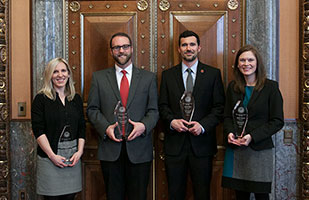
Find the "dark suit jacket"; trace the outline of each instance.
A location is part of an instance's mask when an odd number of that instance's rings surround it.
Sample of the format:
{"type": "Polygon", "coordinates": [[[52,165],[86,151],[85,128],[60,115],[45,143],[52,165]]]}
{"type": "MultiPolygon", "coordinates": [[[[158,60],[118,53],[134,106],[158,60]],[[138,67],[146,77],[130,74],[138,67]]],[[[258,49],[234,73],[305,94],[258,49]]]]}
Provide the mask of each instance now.
{"type": "MultiPolygon", "coordinates": [[[[284,124],[283,109],[283,100],[280,92],[278,87],[278,83],[274,81],[267,79],[263,88],[261,91],[254,90],[250,99],[247,106],[248,114],[248,120],[245,132],[252,136],[252,140],[249,145],[252,149],[257,150],[269,149],[274,147],[273,142],[271,136],[277,132],[282,128],[284,124]]],[[[239,100],[243,101],[244,97],[244,94],[235,92],[234,87],[235,83],[233,80],[229,85],[227,90],[226,99],[225,109],[224,114],[224,131],[225,141],[227,141],[227,135],[230,133],[235,133],[235,127],[233,123],[232,111],[237,101],[239,100]]],[[[231,145],[231,147],[235,147],[235,145],[231,145]]]]}
{"type": "MultiPolygon", "coordinates": [[[[133,163],[139,163],[151,161],[153,157],[152,134],[152,130],[155,126],[159,117],[157,101],[157,87],[155,74],[144,70],[139,69],[133,66],[132,74],[127,105],[127,111],[130,119],[136,122],[141,122],[145,125],[146,129],[144,134],[131,141],[126,142],[126,146],[129,159],[133,163]]],[[[87,114],[90,121],[98,132],[99,134],[98,159],[106,161],[113,161],[117,160],[120,154],[122,144],[114,141],[105,136],[105,132],[108,126],[115,123],[114,109],[118,101],[121,101],[120,93],[117,84],[116,76],[114,67],[99,71],[93,73],[91,85],[88,100],[87,114]]],[[[115,131],[119,131],[116,128],[115,131]]]]}
{"type": "Polygon", "coordinates": [[[205,130],[204,134],[198,136],[185,132],[179,133],[175,130],[171,130],[170,124],[173,119],[181,119],[182,117],[179,101],[185,90],[182,76],[181,63],[174,67],[167,70],[162,73],[162,78],[160,92],[159,104],[160,116],[164,123],[166,131],[164,142],[165,155],[178,155],[180,152],[185,140],[187,133],[189,135],[193,150],[196,156],[205,156],[214,155],[217,151],[216,134],[215,129],[222,118],[224,106],[224,90],[222,82],[220,70],[206,65],[200,62],[199,61],[197,68],[197,73],[193,91],[193,96],[195,100],[195,109],[192,121],[196,121],[200,123],[205,130]]]}

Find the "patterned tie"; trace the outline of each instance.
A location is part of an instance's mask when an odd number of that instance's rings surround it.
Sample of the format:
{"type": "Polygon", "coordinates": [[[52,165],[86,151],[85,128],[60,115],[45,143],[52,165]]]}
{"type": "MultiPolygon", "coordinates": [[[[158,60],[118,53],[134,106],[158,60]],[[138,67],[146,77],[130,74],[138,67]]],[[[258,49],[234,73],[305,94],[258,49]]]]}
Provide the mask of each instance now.
{"type": "Polygon", "coordinates": [[[193,92],[193,83],[192,70],[189,68],[187,68],[186,72],[187,70],[188,74],[186,82],[186,91],[191,92],[193,92]]]}
{"type": "Polygon", "coordinates": [[[123,106],[126,107],[129,91],[129,83],[127,78],[126,75],[127,72],[124,70],[121,71],[123,74],[120,85],[120,94],[123,106]]]}

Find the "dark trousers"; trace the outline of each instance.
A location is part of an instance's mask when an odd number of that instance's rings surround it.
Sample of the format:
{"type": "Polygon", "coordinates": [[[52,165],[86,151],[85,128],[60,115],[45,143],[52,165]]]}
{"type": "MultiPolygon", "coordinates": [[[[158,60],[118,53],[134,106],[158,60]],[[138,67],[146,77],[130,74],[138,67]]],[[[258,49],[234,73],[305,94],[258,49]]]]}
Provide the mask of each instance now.
{"type": "Polygon", "coordinates": [[[194,155],[191,146],[190,141],[188,136],[181,152],[178,156],[172,156],[166,155],[165,160],[166,171],[168,183],[169,200],[184,200],[186,196],[187,178],[188,171],[190,173],[192,182],[194,197],[195,200],[210,200],[210,187],[212,172],[212,168],[213,156],[198,157],[194,155]]]}
{"type": "Polygon", "coordinates": [[[131,163],[129,159],[127,154],[125,142],[123,142],[122,148],[120,156],[117,160],[113,162],[105,161],[101,161],[101,166],[103,174],[105,184],[106,188],[107,200],[123,200],[127,198],[129,200],[146,200],[147,196],[147,188],[149,181],[151,162],[141,163],[137,164],[131,163]]]}
{"type": "Polygon", "coordinates": [[[74,200],[76,193],[74,193],[70,194],[57,196],[44,196],[44,200],[74,200]]]}
{"type": "MultiPolygon", "coordinates": [[[[239,200],[250,200],[250,193],[248,192],[239,191],[235,191],[236,193],[236,199],[239,200]]],[[[254,193],[255,197],[256,200],[269,200],[269,194],[267,193],[254,193]]]]}

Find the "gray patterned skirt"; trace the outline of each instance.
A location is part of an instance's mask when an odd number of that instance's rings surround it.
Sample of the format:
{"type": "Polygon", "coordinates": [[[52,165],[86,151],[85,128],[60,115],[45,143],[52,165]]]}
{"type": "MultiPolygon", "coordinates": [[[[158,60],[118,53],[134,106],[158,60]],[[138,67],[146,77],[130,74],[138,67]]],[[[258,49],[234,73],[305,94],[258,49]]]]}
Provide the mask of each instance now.
{"type": "Polygon", "coordinates": [[[243,147],[232,149],[228,147],[225,153],[224,166],[222,180],[222,186],[233,189],[247,192],[260,193],[271,193],[271,184],[273,176],[273,150],[269,149],[258,151],[253,150],[249,147],[243,147]]]}
{"type": "Polygon", "coordinates": [[[82,190],[82,179],[81,160],[75,166],[71,167],[60,168],[54,165],[50,159],[37,156],[37,194],[41,195],[54,196],[69,194],[78,192],[82,190]]]}

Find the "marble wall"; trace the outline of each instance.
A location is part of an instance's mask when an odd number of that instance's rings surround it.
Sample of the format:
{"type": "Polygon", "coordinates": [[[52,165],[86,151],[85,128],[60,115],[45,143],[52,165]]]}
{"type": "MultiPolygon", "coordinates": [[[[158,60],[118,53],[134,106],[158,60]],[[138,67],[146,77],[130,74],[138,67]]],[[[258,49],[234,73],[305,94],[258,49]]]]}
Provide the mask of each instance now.
{"type": "Polygon", "coordinates": [[[279,0],[246,0],[246,43],[251,44],[257,47],[260,51],[264,60],[264,64],[267,69],[268,78],[276,80],[278,79],[278,71],[277,73],[278,65],[278,57],[279,49],[278,41],[279,43],[278,31],[279,25],[278,21],[279,17],[279,0]]]}
{"type": "Polygon", "coordinates": [[[300,128],[298,124],[294,121],[286,121],[284,126],[282,130],[277,133],[274,138],[275,148],[275,152],[274,156],[275,156],[274,162],[275,170],[273,187],[272,198],[274,200],[295,200],[300,198],[298,193],[300,185],[298,180],[299,178],[300,167],[298,163],[300,163],[300,128]],[[285,140],[284,136],[285,132],[289,132],[292,131],[292,140],[290,141],[285,140]]]}
{"type": "Polygon", "coordinates": [[[50,0],[32,0],[33,4],[32,5],[33,25],[32,23],[33,35],[33,56],[32,60],[33,64],[33,91],[34,95],[41,87],[43,78],[42,75],[44,68],[48,61],[56,57],[63,57],[64,52],[63,37],[63,1],[59,0],[58,1],[50,0]]]}
{"type": "Polygon", "coordinates": [[[12,200],[18,200],[19,198],[20,192],[24,192],[26,196],[25,196],[27,200],[32,200],[36,199],[35,185],[36,153],[36,144],[35,139],[31,131],[31,122],[11,122],[10,126],[10,130],[11,160],[11,196],[12,200]]]}
{"type": "MultiPolygon", "coordinates": [[[[33,95],[39,90],[42,84],[42,74],[45,64],[52,58],[64,55],[63,30],[63,1],[45,0],[32,0],[33,32],[33,95]]],[[[278,17],[278,10],[279,0],[246,0],[246,43],[252,44],[258,47],[262,52],[267,70],[268,77],[275,80],[278,80],[278,17]]],[[[34,200],[38,198],[35,192],[35,177],[36,143],[31,131],[31,126],[30,122],[11,122],[10,128],[11,162],[11,176],[12,200],[19,200],[19,191],[25,191],[26,199],[34,200]]],[[[298,185],[297,181],[298,177],[299,147],[299,129],[296,121],[287,121],[283,129],[274,136],[275,146],[275,157],[274,162],[275,168],[273,188],[271,199],[297,199],[298,185]],[[289,143],[284,143],[284,132],[288,130],[292,132],[292,141],[289,143]]]]}

